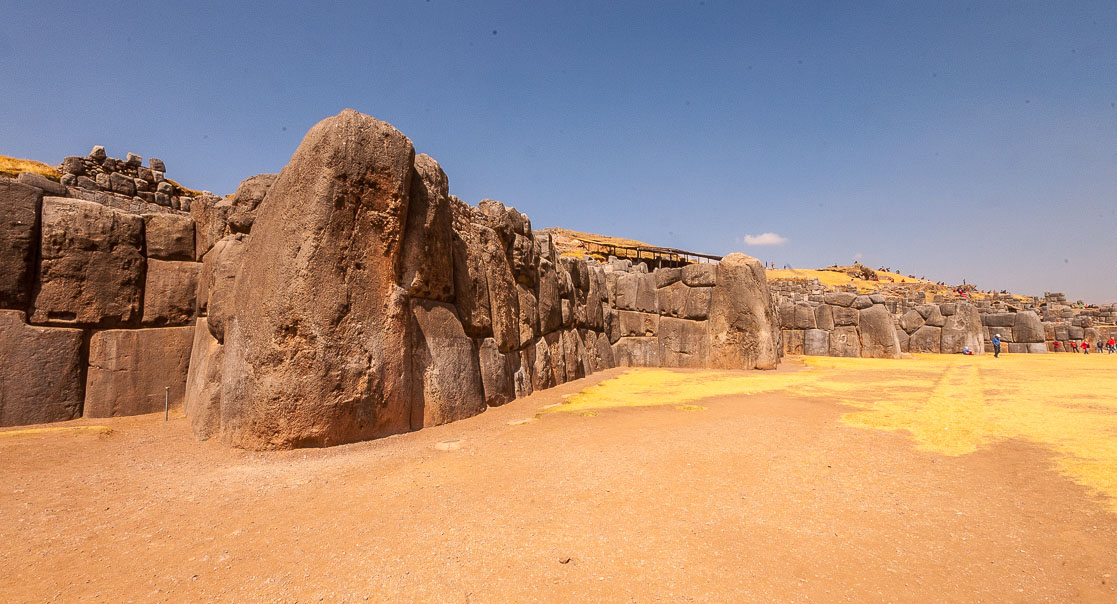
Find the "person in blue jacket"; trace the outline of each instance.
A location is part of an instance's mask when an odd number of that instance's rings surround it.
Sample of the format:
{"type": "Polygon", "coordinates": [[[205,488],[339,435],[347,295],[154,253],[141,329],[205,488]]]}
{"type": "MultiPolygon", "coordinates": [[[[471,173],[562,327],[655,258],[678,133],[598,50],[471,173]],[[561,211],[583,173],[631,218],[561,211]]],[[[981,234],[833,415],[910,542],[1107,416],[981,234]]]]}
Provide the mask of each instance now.
{"type": "Polygon", "coordinates": [[[992,339],[992,343],[994,350],[994,357],[998,358],[1001,351],[1001,336],[999,333],[994,335],[992,339]]]}

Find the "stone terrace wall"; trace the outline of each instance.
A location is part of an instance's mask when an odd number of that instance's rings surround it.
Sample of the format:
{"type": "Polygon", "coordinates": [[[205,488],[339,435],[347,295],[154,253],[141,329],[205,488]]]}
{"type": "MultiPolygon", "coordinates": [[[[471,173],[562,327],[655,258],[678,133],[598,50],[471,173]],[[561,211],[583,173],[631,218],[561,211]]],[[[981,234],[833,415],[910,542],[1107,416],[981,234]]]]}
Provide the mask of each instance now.
{"type": "Polygon", "coordinates": [[[389,125],[349,110],[315,125],[263,198],[250,234],[228,232],[204,255],[199,296],[200,318],[195,329],[185,407],[198,438],[218,437],[236,446],[259,449],[330,445],[418,429],[475,415],[485,409],[613,366],[772,368],[778,363],[778,328],[762,265],[750,257],[732,253],[720,263],[654,271],[619,260],[606,264],[558,256],[549,234],[532,230],[530,220],[515,209],[488,199],[473,208],[450,195],[447,177],[432,157],[415,155],[411,141],[389,125]]]}
{"type": "Polygon", "coordinates": [[[0,427],[161,411],[167,398],[172,406],[182,405],[192,343],[203,256],[214,238],[233,232],[230,221],[247,232],[256,203],[262,196],[258,184],[268,176],[250,178],[235,195],[223,200],[207,193],[195,199],[165,179],[163,162],[153,158],[147,168],[135,154],[122,161],[109,157],[98,146],[86,157],[67,157],[61,167],[61,183],[27,172],[14,179],[0,177],[0,335],[0,427]],[[198,214],[207,230],[197,234],[197,224],[188,209],[198,214]],[[227,211],[213,211],[216,206],[231,208],[227,211]]]}

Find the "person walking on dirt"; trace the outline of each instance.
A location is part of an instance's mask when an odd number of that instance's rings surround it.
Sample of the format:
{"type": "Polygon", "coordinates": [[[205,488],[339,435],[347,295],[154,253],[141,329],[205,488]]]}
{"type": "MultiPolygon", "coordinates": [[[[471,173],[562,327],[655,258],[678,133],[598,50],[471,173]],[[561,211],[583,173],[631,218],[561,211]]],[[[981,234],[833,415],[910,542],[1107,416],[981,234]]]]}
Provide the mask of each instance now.
{"type": "Polygon", "coordinates": [[[992,343],[994,351],[994,358],[998,358],[1001,351],[1001,336],[999,333],[994,335],[992,339],[992,343]]]}
{"type": "Polygon", "coordinates": [[[1115,353],[1115,348],[1117,348],[1117,341],[1112,337],[1110,337],[1107,343],[1108,347],[1108,353],[1111,354],[1115,353]]]}

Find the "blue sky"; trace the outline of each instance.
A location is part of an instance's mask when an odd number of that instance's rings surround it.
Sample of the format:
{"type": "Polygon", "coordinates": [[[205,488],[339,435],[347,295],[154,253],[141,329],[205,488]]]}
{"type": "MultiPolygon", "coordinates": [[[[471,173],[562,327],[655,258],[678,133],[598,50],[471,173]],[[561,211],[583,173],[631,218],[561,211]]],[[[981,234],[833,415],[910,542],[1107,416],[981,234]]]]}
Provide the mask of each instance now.
{"type": "Polygon", "coordinates": [[[1098,303],[1117,299],[1117,3],[1110,2],[636,2],[431,2],[294,3],[7,3],[0,26],[0,153],[53,163],[101,143],[117,158],[130,151],[166,160],[169,176],[193,187],[229,194],[243,177],[282,169],[310,125],[348,106],[390,122],[441,163],[450,177],[451,191],[472,204],[488,196],[526,211],[536,227],[561,226],[712,253],[741,250],[766,260],[809,268],[860,259],[937,279],[1039,294],[1049,288],[1098,303]],[[779,246],[749,246],[743,238],[769,231],[788,239],[779,246]]]}

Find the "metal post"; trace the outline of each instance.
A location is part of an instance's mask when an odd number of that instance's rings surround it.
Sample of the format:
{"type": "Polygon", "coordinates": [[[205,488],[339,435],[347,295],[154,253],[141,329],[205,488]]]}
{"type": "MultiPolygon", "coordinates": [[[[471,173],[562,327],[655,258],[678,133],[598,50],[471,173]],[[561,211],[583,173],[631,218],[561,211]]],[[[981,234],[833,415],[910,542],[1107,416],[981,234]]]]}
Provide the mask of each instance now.
{"type": "Polygon", "coordinates": [[[169,386],[165,386],[165,421],[169,421],[169,386]]]}

